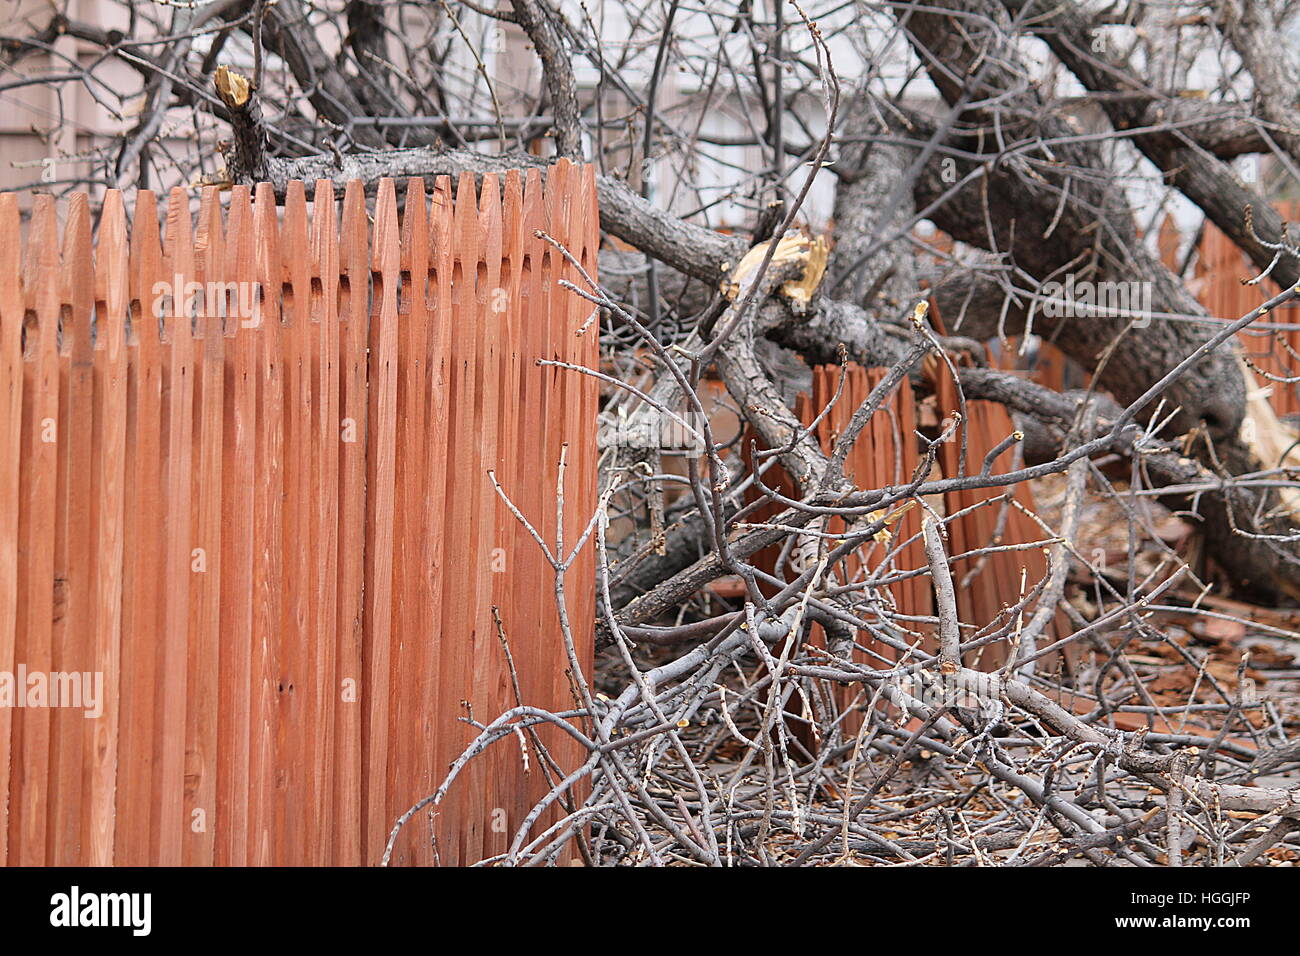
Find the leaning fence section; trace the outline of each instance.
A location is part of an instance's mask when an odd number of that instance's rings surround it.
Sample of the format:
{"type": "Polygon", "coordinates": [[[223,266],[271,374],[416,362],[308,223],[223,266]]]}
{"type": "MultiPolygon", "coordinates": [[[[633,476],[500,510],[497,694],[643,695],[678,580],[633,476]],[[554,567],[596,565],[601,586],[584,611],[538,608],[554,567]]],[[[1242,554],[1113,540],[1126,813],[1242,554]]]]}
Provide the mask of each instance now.
{"type": "MultiPolygon", "coordinates": [[[[279,201],[269,187],[203,190],[196,221],[185,190],[169,194],[163,218],[152,194],[139,192],[130,229],[123,196],[110,190],[95,224],[85,195],[71,197],[61,232],[54,200],[38,196],[24,238],[15,196],[0,198],[0,862],[11,864],[363,864],[382,858],[395,820],[438,785],[483,723],[520,704],[552,710],[572,709],[571,668],[590,666],[594,557],[584,548],[559,592],[551,563],[531,535],[571,550],[595,509],[596,380],[548,363],[595,366],[597,329],[586,301],[560,285],[595,275],[598,229],[593,170],[562,162],[546,171],[380,184],[370,213],[362,185],[291,184],[279,201]],[[508,495],[533,530],[516,521],[500,495],[508,495]],[[567,626],[557,613],[557,592],[567,600],[567,626]]],[[[470,765],[438,803],[414,817],[392,842],[397,863],[469,863],[506,851],[537,801],[581,759],[570,739],[540,729],[470,765]]],[[[557,806],[534,822],[535,833],[557,818],[557,806]]]]}

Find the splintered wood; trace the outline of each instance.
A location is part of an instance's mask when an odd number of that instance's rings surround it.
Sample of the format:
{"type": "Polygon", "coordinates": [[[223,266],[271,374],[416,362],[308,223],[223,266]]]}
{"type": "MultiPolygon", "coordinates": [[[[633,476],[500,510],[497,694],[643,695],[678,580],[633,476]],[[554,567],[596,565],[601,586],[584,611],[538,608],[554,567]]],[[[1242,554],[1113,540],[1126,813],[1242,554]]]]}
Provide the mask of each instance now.
{"type": "MultiPolygon", "coordinates": [[[[95,236],[87,197],[71,197],[61,235],[53,198],[36,196],[24,242],[17,198],[0,194],[0,857],[0,864],[358,865],[379,862],[397,817],[434,790],[477,731],[469,719],[489,719],[519,703],[571,710],[570,670],[591,667],[595,556],[589,542],[566,579],[573,656],[557,621],[553,568],[493,490],[489,470],[550,545],[573,549],[596,506],[596,379],[536,363],[541,359],[594,366],[598,347],[589,304],[557,283],[584,284],[578,269],[540,234],[549,235],[595,276],[598,230],[593,169],[561,162],[547,171],[380,184],[371,215],[359,181],[337,197],[330,183],[291,184],[280,207],[269,187],[202,190],[195,221],[188,191],[168,195],[162,231],[154,195],[139,193],[130,235],[122,194],[107,192],[95,236]],[[557,528],[556,496],[564,456],[564,529],[557,528]],[[518,668],[518,699],[501,638],[518,668]]],[[[585,755],[566,734],[538,733],[556,766],[506,740],[396,836],[394,862],[465,864],[502,852],[548,787],[547,773],[572,771],[585,755]]]]}

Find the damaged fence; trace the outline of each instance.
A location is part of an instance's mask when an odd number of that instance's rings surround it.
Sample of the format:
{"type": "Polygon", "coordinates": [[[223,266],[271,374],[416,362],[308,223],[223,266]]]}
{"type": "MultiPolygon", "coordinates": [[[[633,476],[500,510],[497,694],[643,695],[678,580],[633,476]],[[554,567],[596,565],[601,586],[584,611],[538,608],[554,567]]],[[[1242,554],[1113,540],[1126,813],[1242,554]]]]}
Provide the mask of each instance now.
{"type": "MultiPolygon", "coordinates": [[[[845,458],[845,474],[860,488],[899,488],[919,479],[978,474],[986,462],[998,472],[1015,468],[1014,424],[1001,404],[969,400],[961,417],[955,380],[943,362],[930,361],[922,375],[934,396],[925,410],[938,420],[928,426],[941,437],[933,470],[922,477],[923,461],[917,436],[924,416],[910,381],[905,377],[882,401],[845,458]]],[[[958,614],[965,638],[1020,602],[1046,572],[1046,533],[1034,520],[1035,506],[1029,486],[1020,483],[1012,489],[954,491],[927,501],[928,509],[951,518],[946,524],[955,579],[958,614]]],[[[844,563],[844,576],[835,586],[874,595],[909,641],[932,651],[934,602],[921,533],[922,509],[904,504],[885,516],[888,524],[844,563]]],[[[887,374],[887,369],[847,365],[814,367],[811,392],[798,395],[795,412],[803,424],[813,429],[824,453],[831,454],[853,415],[887,374]]],[[[866,632],[859,632],[853,660],[872,667],[888,667],[899,655],[866,632]]],[[[843,732],[853,734],[860,725],[861,687],[837,687],[829,704],[844,715],[843,732]]],[[[799,555],[777,544],[755,554],[754,564],[769,578],[789,569],[799,555]]],[[[797,701],[787,714],[787,728],[810,754],[817,752],[805,701],[797,701]]],[[[993,671],[1006,662],[1004,642],[971,653],[968,666],[993,671]]],[[[797,489],[780,465],[770,467],[763,483],[789,497],[797,497],[797,489]]],[[[776,514],[776,504],[760,503],[761,491],[749,492],[748,503],[757,505],[749,520],[760,523],[776,514]]],[[[842,518],[829,518],[823,531],[833,536],[846,530],[842,518]]],[[[747,462],[757,434],[749,428],[741,442],[747,462]]],[[[826,636],[816,623],[809,629],[812,643],[825,647],[826,636]]],[[[1056,622],[1051,622],[1047,633],[1056,633],[1056,622]]]]}

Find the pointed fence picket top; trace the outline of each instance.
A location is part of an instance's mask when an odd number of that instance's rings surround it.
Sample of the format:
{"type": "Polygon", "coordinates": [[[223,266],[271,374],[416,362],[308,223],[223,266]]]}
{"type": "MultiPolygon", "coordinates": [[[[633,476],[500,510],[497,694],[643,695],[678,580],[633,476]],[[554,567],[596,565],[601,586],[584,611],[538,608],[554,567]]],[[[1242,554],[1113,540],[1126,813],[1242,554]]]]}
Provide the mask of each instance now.
{"type": "MultiPolygon", "coordinates": [[[[590,309],[556,282],[581,282],[578,270],[534,232],[542,229],[594,274],[598,217],[591,169],[565,164],[476,180],[380,182],[370,219],[363,184],[291,183],[280,205],[269,187],[172,191],[163,202],[141,190],[128,224],[125,196],[110,190],[96,219],[84,195],[68,201],[61,230],[54,200],[37,196],[24,241],[16,197],[0,194],[0,559],[0,671],[88,673],[85,708],[0,707],[0,862],[16,864],[357,865],[381,860],[397,817],[436,788],[475,733],[461,718],[498,713],[522,702],[553,710],[570,708],[569,659],[555,613],[551,565],[502,504],[487,473],[551,541],[572,547],[595,506],[597,380],[535,363],[543,358],[596,366],[596,329],[578,335],[590,309]],[[554,526],[561,456],[566,460],[564,529],[554,526]],[[504,639],[514,657],[521,697],[505,664],[504,639]]],[[[497,747],[457,780],[433,813],[418,814],[394,839],[395,863],[468,863],[508,850],[546,783],[523,769],[518,748],[497,747]]],[[[577,667],[590,669],[594,559],[589,542],[567,580],[577,667]]],[[[544,729],[540,737],[563,768],[581,760],[571,741],[544,729]]],[[[556,807],[533,823],[533,831],[558,819],[556,807]]]]}

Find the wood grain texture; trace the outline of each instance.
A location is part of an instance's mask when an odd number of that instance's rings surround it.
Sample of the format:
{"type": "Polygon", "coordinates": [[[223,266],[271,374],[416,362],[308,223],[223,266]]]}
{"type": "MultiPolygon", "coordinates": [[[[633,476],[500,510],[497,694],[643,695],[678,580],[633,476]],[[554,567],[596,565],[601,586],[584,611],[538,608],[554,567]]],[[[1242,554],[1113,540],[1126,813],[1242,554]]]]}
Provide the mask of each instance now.
{"type": "MultiPolygon", "coordinates": [[[[52,665],[60,674],[93,675],[93,527],[92,523],[94,414],[94,350],[92,324],[95,286],[89,209],[86,195],[76,193],[69,202],[63,238],[61,307],[62,319],[60,430],[66,441],[60,442],[56,569],[56,603],[52,665]]],[[[49,860],[57,866],[77,863],[81,845],[82,808],[85,791],[82,775],[93,724],[74,706],[56,706],[53,712],[51,763],[54,777],[50,803],[49,860]]],[[[84,688],[93,694],[93,681],[84,688]]]]}
{"type": "MultiPolygon", "coordinates": [[[[18,610],[18,641],[14,658],[31,672],[50,672],[53,656],[53,620],[55,612],[55,580],[60,384],[58,329],[60,300],[59,257],[54,201],[49,195],[35,198],[24,266],[23,285],[29,322],[29,357],[24,366],[24,452],[22,483],[25,493],[20,518],[20,573],[25,575],[18,610]]],[[[10,785],[10,863],[39,866],[48,862],[46,841],[50,790],[50,751],[51,711],[48,707],[30,707],[15,711],[13,754],[10,785]]]]}
{"type": "Polygon", "coordinates": [[[257,347],[262,322],[260,287],[256,271],[254,222],[250,189],[236,186],[230,199],[225,264],[227,280],[235,283],[240,306],[230,312],[225,328],[227,361],[224,370],[223,447],[228,458],[222,469],[221,505],[222,543],[220,590],[219,690],[217,738],[217,797],[214,852],[217,865],[248,865],[249,802],[253,699],[252,648],[255,601],[254,572],[257,401],[257,347]]]}
{"type": "Polygon", "coordinates": [[[220,591],[222,560],[222,492],[226,349],[224,314],[227,310],[224,237],[216,188],[203,189],[195,240],[195,280],[203,287],[194,321],[197,338],[195,352],[194,459],[190,497],[193,534],[191,554],[190,646],[188,650],[185,774],[185,814],[187,823],[183,858],[186,865],[211,865],[214,860],[214,836],[217,825],[217,742],[220,671],[219,643],[221,634],[220,591]]]}
{"type": "Polygon", "coordinates": [[[312,422],[309,338],[310,256],[305,190],[298,182],[287,193],[280,238],[284,303],[281,328],[284,377],[284,439],[282,607],[278,640],[278,667],[275,696],[278,721],[275,809],[275,860],[307,860],[308,807],[307,794],[309,740],[314,731],[307,718],[309,650],[312,636],[310,531],[312,506],[311,469],[312,422]]]}
{"type": "Polygon", "coordinates": [[[317,491],[313,554],[315,559],[314,608],[316,616],[315,639],[312,651],[312,713],[309,721],[313,729],[311,759],[311,861],[315,866],[335,863],[332,827],[335,795],[333,791],[338,684],[338,592],[340,469],[339,465],[340,333],[338,310],[339,261],[338,221],[332,184],[322,180],[316,184],[313,203],[311,316],[313,336],[313,379],[317,397],[314,448],[314,466],[317,491]]]}
{"type": "Polygon", "coordinates": [[[147,865],[152,857],[153,780],[155,719],[155,677],[160,660],[164,502],[163,489],[161,309],[169,305],[153,290],[164,280],[156,201],[151,193],[141,192],[137,198],[130,240],[130,307],[131,334],[128,343],[128,392],[125,537],[118,784],[116,798],[117,821],[114,860],[117,865],[147,865]]]}
{"type": "Polygon", "coordinates": [[[194,313],[195,254],[188,197],[179,187],[169,194],[164,242],[164,274],[173,276],[172,302],[164,321],[165,437],[164,482],[165,490],[163,611],[161,641],[162,655],[155,686],[158,725],[163,731],[154,768],[157,814],[153,837],[156,865],[173,866],[183,863],[183,846],[189,829],[184,800],[189,633],[189,606],[195,556],[193,517],[194,417],[195,366],[194,313]]]}
{"type": "MultiPolygon", "coordinates": [[[[14,672],[18,632],[20,532],[23,494],[22,469],[24,392],[23,329],[25,314],[21,275],[22,254],[18,205],[14,194],[0,194],[0,670],[14,672]]],[[[0,866],[9,863],[9,788],[12,759],[13,708],[0,708],[0,866]]]]}
{"type": "Polygon", "coordinates": [[[394,816],[393,771],[388,762],[388,737],[394,730],[389,726],[391,665],[393,641],[393,561],[396,473],[398,346],[397,307],[400,261],[395,185],[390,178],[380,182],[371,250],[371,268],[374,285],[371,309],[369,369],[371,427],[368,431],[366,543],[366,624],[364,648],[366,671],[363,749],[366,759],[363,803],[365,859],[379,858],[394,816]]]}
{"type": "Polygon", "coordinates": [[[275,862],[275,801],[279,729],[278,692],[280,668],[279,637],[283,610],[284,518],[283,502],[284,472],[284,381],[281,294],[283,281],[275,198],[269,187],[257,187],[253,215],[255,272],[258,281],[266,291],[259,328],[259,347],[256,354],[257,432],[255,441],[256,481],[254,492],[253,613],[250,670],[251,690],[250,715],[248,863],[267,866],[275,862]]]}
{"type": "Polygon", "coordinates": [[[339,441],[341,496],[339,512],[338,639],[339,707],[337,721],[335,796],[336,831],[335,850],[339,865],[358,865],[365,861],[363,839],[363,719],[367,681],[363,657],[365,541],[368,415],[367,353],[370,291],[367,229],[364,194],[360,183],[349,183],[345,192],[341,228],[338,304],[340,320],[340,408],[339,441]]]}

